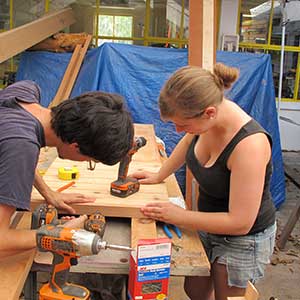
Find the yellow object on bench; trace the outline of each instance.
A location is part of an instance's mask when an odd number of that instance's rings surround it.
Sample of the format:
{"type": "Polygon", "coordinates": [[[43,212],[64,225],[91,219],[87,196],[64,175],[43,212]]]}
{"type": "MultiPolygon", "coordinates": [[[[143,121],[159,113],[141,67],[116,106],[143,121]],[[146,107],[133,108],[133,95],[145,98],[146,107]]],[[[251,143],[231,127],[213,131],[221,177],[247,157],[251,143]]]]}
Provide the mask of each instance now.
{"type": "Polygon", "coordinates": [[[58,168],[58,175],[59,179],[64,180],[71,180],[78,179],[79,175],[79,171],[77,167],[62,167],[58,168]]]}

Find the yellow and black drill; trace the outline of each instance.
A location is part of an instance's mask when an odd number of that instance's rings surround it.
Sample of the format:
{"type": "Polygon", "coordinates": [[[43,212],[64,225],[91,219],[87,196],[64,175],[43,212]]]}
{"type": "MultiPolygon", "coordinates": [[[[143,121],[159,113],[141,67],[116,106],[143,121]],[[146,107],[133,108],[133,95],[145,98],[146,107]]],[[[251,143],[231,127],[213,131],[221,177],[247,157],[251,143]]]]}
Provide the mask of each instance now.
{"type": "Polygon", "coordinates": [[[120,161],[118,173],[118,179],[112,182],[111,185],[110,191],[112,195],[125,198],[126,197],[138,191],[140,186],[140,184],[136,178],[128,177],[127,178],[129,165],[130,164],[132,157],[141,147],[145,146],[147,141],[144,137],[136,137],[133,146],[122,160],[120,161]]]}

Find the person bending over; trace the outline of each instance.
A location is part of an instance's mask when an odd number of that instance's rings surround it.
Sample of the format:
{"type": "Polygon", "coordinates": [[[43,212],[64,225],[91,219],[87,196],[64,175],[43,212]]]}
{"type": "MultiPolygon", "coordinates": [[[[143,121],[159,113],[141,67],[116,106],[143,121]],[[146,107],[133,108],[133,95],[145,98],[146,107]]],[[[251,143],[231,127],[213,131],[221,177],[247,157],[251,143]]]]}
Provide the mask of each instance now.
{"type": "Polygon", "coordinates": [[[30,199],[33,184],[45,199],[47,203],[71,213],[76,212],[69,204],[95,201],[95,199],[79,194],[66,194],[55,192],[48,187],[36,170],[40,149],[45,146],[56,147],[59,158],[77,161],[94,161],[109,165],[115,164],[121,160],[131,148],[134,133],[133,124],[130,114],[124,107],[123,99],[120,95],[101,92],[89,92],[63,102],[57,106],[50,109],[42,107],[39,103],[40,99],[40,89],[35,82],[24,80],[9,86],[0,92],[0,233],[2,242],[0,242],[0,257],[36,247],[35,230],[17,230],[9,229],[10,220],[16,209],[23,210],[30,210],[30,199]]]}

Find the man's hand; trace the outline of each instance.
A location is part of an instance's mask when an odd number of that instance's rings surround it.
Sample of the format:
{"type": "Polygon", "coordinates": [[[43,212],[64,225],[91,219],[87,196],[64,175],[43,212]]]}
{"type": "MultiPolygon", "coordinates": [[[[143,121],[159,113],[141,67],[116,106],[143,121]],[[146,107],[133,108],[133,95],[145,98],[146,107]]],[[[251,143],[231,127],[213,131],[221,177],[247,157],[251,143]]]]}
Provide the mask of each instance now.
{"type": "Polygon", "coordinates": [[[54,191],[50,190],[52,191],[48,191],[47,196],[45,199],[47,203],[48,204],[52,205],[58,209],[60,209],[66,211],[67,213],[74,214],[76,213],[75,209],[70,206],[70,205],[75,204],[90,203],[95,202],[96,198],[92,197],[89,197],[82,194],[76,193],[62,193],[54,191]]]}
{"type": "Polygon", "coordinates": [[[36,169],[35,176],[34,186],[45,199],[47,203],[48,204],[52,205],[58,209],[64,210],[68,213],[73,214],[77,212],[69,205],[75,204],[79,204],[95,202],[96,198],[92,197],[90,197],[77,193],[62,193],[55,191],[52,190],[45,182],[39,173],[36,169]]]}

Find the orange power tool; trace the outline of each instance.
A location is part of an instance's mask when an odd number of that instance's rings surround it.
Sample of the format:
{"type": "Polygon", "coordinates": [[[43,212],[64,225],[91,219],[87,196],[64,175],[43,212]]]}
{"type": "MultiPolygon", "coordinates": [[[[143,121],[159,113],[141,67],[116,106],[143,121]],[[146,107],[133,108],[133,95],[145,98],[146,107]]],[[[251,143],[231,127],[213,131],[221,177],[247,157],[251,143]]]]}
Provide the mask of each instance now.
{"type": "Polygon", "coordinates": [[[49,251],[54,254],[53,267],[49,283],[43,285],[39,292],[39,300],[86,300],[90,299],[90,292],[85,287],[67,282],[70,267],[77,264],[77,258],[81,256],[88,256],[98,254],[103,249],[109,249],[125,251],[132,251],[133,249],[127,246],[111,245],[101,239],[101,238],[98,234],[81,229],[68,228],[49,224],[41,227],[37,230],[37,245],[39,250],[44,252],[49,251]]]}
{"type": "Polygon", "coordinates": [[[133,154],[135,154],[141,147],[145,146],[147,141],[144,137],[136,137],[133,146],[122,160],[120,161],[118,173],[118,179],[115,181],[111,183],[111,187],[110,191],[112,195],[120,197],[124,197],[124,198],[138,191],[139,189],[140,184],[136,178],[128,177],[127,177],[129,165],[131,161],[133,154]]]}
{"type": "Polygon", "coordinates": [[[102,240],[105,228],[105,218],[101,213],[97,211],[93,214],[85,221],[84,226],[86,230],[82,229],[78,229],[56,226],[58,224],[63,224],[63,220],[58,219],[56,208],[50,205],[42,204],[33,211],[32,226],[33,229],[38,228],[36,236],[38,249],[43,252],[49,251],[54,254],[53,265],[50,282],[42,286],[39,292],[39,300],[86,300],[90,299],[90,292],[85,287],[67,282],[67,279],[70,267],[77,264],[77,258],[81,256],[87,256],[96,254],[103,249],[111,249],[125,251],[132,251],[133,249],[127,246],[111,245],[102,240]]]}

